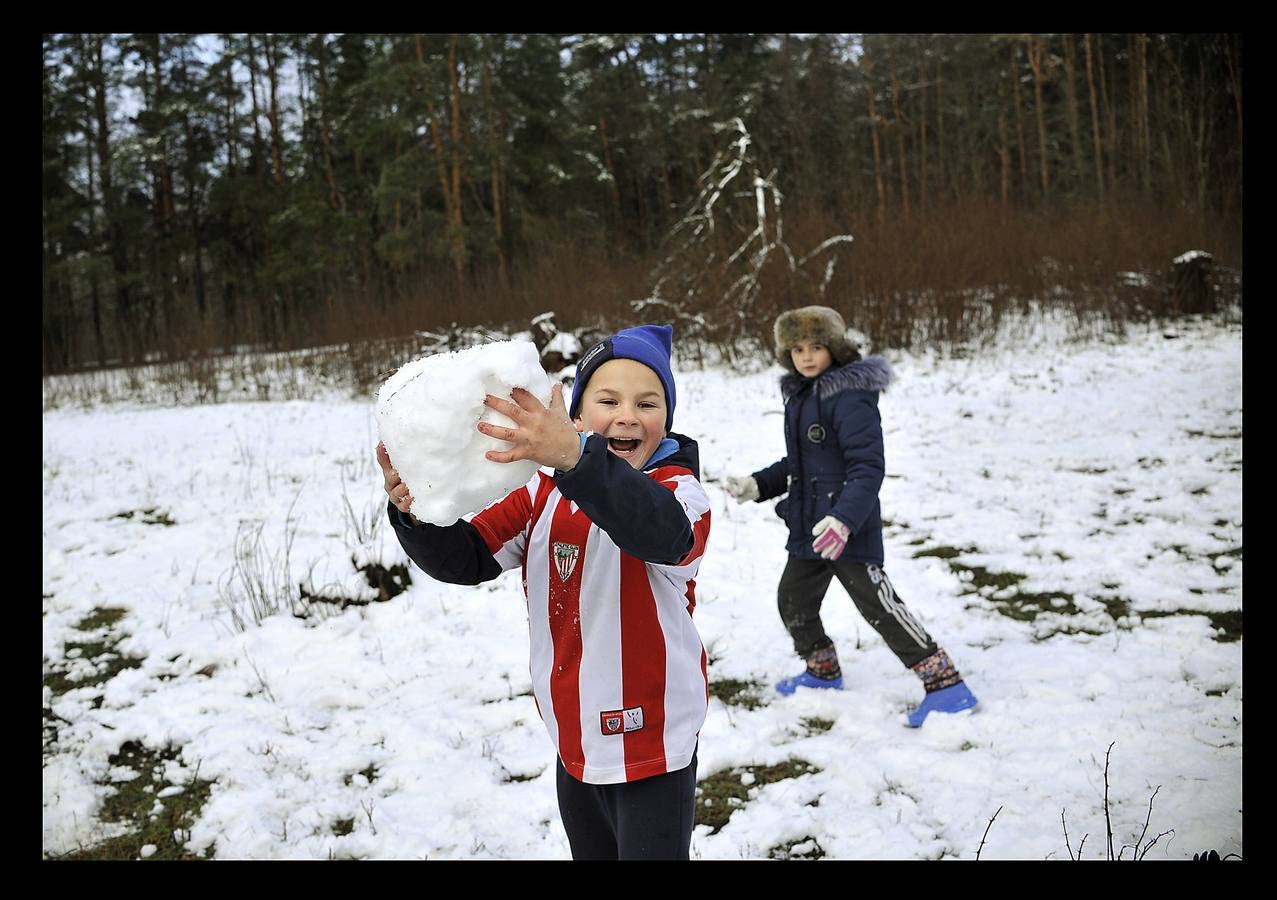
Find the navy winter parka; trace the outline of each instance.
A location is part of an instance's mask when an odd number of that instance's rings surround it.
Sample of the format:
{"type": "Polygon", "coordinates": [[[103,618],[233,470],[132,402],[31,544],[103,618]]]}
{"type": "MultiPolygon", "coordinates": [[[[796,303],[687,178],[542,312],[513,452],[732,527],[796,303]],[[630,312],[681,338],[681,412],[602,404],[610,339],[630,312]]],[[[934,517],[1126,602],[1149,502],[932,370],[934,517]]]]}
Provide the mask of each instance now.
{"type": "Polygon", "coordinates": [[[813,379],[789,373],[780,380],[784,398],[786,457],[752,475],[759,486],[759,502],[788,494],[775,508],[790,530],[786,550],[795,557],[814,560],[821,558],[812,548],[812,527],[830,513],[849,527],[853,536],[839,559],[884,565],[879,492],[886,468],[877,396],[892,380],[891,368],[883,357],[873,356],[841,366],[830,367],[813,379]]]}

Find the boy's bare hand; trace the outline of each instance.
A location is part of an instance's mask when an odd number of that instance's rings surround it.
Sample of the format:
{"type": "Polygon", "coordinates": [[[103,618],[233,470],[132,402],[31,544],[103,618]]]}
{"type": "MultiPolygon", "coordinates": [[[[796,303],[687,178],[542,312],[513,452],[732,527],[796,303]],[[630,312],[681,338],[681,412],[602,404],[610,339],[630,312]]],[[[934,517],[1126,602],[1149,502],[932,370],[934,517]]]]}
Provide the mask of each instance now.
{"type": "Polygon", "coordinates": [[[408,513],[411,503],[411,496],[407,486],[402,480],[392,464],[387,451],[383,443],[379,442],[376,449],[376,458],[383,472],[385,489],[392,503],[404,513],[408,513]]]}
{"type": "Polygon", "coordinates": [[[514,444],[509,451],[487,451],[484,457],[492,461],[504,463],[530,459],[542,465],[564,470],[571,469],[580,457],[580,440],[576,429],[569,419],[564,401],[562,384],[556,382],[552,387],[550,406],[543,406],[533,394],[521,388],[513,388],[511,395],[515,403],[489,394],[484,401],[486,406],[508,417],[516,423],[513,428],[481,422],[477,426],[480,433],[514,444]]]}

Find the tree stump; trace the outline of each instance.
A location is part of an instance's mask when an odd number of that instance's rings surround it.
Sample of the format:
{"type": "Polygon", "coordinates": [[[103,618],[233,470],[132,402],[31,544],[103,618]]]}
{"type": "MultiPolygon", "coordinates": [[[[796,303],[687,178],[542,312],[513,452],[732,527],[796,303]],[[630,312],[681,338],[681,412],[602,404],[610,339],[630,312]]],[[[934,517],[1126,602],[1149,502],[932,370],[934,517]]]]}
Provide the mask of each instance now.
{"type": "Polygon", "coordinates": [[[1174,258],[1171,286],[1173,310],[1178,314],[1208,313],[1214,311],[1215,303],[1213,284],[1213,257],[1205,251],[1193,250],[1174,258]]]}
{"type": "Polygon", "coordinates": [[[582,352],[582,343],[572,332],[559,332],[541,352],[541,363],[546,372],[553,375],[561,371],[566,367],[577,362],[582,352]]]}
{"type": "Polygon", "coordinates": [[[537,315],[532,319],[530,329],[533,342],[539,353],[544,353],[547,346],[559,331],[555,319],[555,312],[548,312],[537,315]]]}

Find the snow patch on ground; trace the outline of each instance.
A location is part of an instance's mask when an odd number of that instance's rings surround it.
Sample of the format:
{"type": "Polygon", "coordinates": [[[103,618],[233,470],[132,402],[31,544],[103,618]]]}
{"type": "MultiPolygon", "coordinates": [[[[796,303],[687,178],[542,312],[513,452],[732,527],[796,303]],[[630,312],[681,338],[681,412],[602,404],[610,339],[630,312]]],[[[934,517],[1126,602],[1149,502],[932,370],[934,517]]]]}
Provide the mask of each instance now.
{"type": "MultiPolygon", "coordinates": [[[[1241,852],[1241,641],[1223,641],[1216,621],[1242,607],[1241,327],[1185,323],[1172,341],[1153,328],[1077,344],[1040,325],[981,357],[888,353],[898,379],[881,399],[888,469],[882,492],[888,572],[901,597],[953,657],[982,703],[976,710],[905,729],[901,719],[922,692],[835,585],[822,612],[841,656],[847,690],[777,697],[766,688],[799,666],[774,608],[785,534],[769,503],[737,505],[722,491],[724,477],[754,471],[783,455],[778,367],[749,376],[718,369],[678,373],[681,431],[697,437],[714,520],[698,587],[697,624],[711,656],[710,680],[756,682],[763,702],[754,709],[713,698],[699,748],[699,775],[801,758],[817,770],[795,778],[745,785],[751,795],[717,834],[698,826],[691,851],[701,859],[765,858],[781,847],[801,856],[813,841],[826,858],[973,858],[992,816],[981,859],[1067,859],[1060,813],[1065,812],[1073,850],[1086,832],[1085,858],[1103,858],[1104,756],[1110,745],[1109,797],[1117,845],[1135,842],[1156,793],[1149,836],[1174,828],[1147,857],[1185,859],[1204,848],[1241,852]],[[1051,596],[1034,612],[1024,596],[1051,596]]],[[[568,858],[554,794],[554,756],[530,695],[525,608],[517,573],[474,588],[437,584],[414,569],[411,589],[396,598],[305,620],[284,613],[237,632],[225,602],[241,523],[260,525],[261,553],[290,561],[292,582],[343,578],[357,560],[406,561],[384,522],[385,496],[372,452],[379,432],[372,404],[329,400],[166,408],[59,409],[43,415],[43,651],[46,676],[81,665],[79,686],[44,695],[58,730],[43,764],[43,849],[57,855],[119,832],[94,820],[115,753],[125,741],[181,748],[166,772],[174,785],[197,774],[215,782],[186,846],[224,858],[568,858]],[[112,652],[142,659],[98,686],[88,677],[104,660],[66,658],[86,615],[107,606],[125,611],[107,631],[119,640],[112,652]]]]}

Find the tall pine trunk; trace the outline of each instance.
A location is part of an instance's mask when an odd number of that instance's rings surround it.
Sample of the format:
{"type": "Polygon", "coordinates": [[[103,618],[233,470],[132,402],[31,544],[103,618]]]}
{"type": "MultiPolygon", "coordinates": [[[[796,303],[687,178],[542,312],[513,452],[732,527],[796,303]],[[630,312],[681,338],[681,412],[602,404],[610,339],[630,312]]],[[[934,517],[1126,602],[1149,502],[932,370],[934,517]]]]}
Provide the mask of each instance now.
{"type": "Polygon", "coordinates": [[[1049,202],[1050,198],[1048,159],[1048,150],[1045,123],[1045,113],[1042,90],[1044,77],[1043,68],[1044,38],[1036,38],[1031,34],[1026,34],[1026,51],[1034,77],[1035,113],[1038,135],[1040,167],[1040,184],[1042,200],[1044,204],[1049,202]]]}
{"type": "Polygon", "coordinates": [[[1152,146],[1149,117],[1149,93],[1147,55],[1148,35],[1142,33],[1137,36],[1139,103],[1138,111],[1142,153],[1140,161],[1142,186],[1145,196],[1152,196],[1152,146]]]}
{"type": "Polygon", "coordinates": [[[927,89],[926,90],[927,75],[925,53],[921,38],[915,42],[917,77],[919,88],[918,136],[917,143],[919,159],[919,205],[924,214],[927,208],[929,199],[928,182],[927,89]]]}
{"type": "MultiPolygon", "coordinates": [[[[462,290],[464,274],[464,242],[462,231],[461,200],[458,179],[450,180],[443,145],[442,130],[435,108],[421,35],[417,34],[415,39],[416,53],[422,78],[423,88],[436,162],[436,168],[445,207],[445,217],[449,233],[449,240],[458,290],[462,290]]],[[[450,53],[449,68],[455,63],[455,38],[454,34],[454,50],[450,53]]],[[[460,152],[455,141],[449,151],[454,155],[460,152]]],[[[454,160],[453,169],[454,175],[459,173],[459,164],[454,160]]],[[[454,125],[453,134],[457,133],[458,126],[454,125]]]]}
{"type": "Polygon", "coordinates": [[[1100,126],[1100,110],[1097,100],[1091,46],[1091,34],[1087,32],[1084,36],[1084,48],[1086,60],[1086,69],[1091,116],[1094,162],[1096,173],[1096,187],[1099,201],[1103,204],[1105,196],[1104,164],[1100,126]]]}
{"type": "Polygon", "coordinates": [[[1243,101],[1242,58],[1243,40],[1241,36],[1237,35],[1235,44],[1233,35],[1225,35],[1225,58],[1234,101],[1237,120],[1237,151],[1240,157],[1243,146],[1243,101]]]}
{"type": "Polygon", "coordinates": [[[509,288],[509,277],[507,269],[503,218],[501,176],[503,149],[503,142],[499,139],[492,95],[492,70],[490,53],[484,59],[482,74],[485,114],[485,122],[490,163],[489,173],[491,204],[495,243],[498,260],[498,276],[503,287],[509,288]]]}
{"type": "Polygon", "coordinates": [[[1010,70],[1012,78],[1017,146],[1020,174],[1020,187],[1021,191],[1027,191],[1029,182],[1026,148],[1026,141],[1024,133],[1020,85],[1020,70],[1018,58],[1018,45],[1013,41],[1010,46],[1010,70]]]}
{"type": "Polygon", "coordinates": [[[93,107],[96,118],[96,143],[99,184],[108,230],[115,281],[115,323],[122,357],[126,363],[135,363],[139,357],[135,338],[133,300],[129,287],[129,270],[127,250],[119,215],[118,200],[112,180],[112,153],[106,101],[105,72],[103,62],[103,35],[93,33],[86,48],[88,55],[88,80],[93,92],[93,107]]]}
{"type": "Polygon", "coordinates": [[[272,173],[277,188],[282,188],[285,180],[283,165],[282,134],[278,96],[279,75],[278,68],[279,63],[277,39],[272,35],[268,35],[265,42],[265,55],[267,66],[266,74],[269,87],[269,98],[268,119],[271,129],[270,145],[271,149],[272,173]]]}
{"type": "Polygon", "coordinates": [[[271,341],[269,318],[259,317],[257,311],[263,300],[262,293],[273,286],[263,286],[258,274],[261,268],[270,259],[271,247],[267,223],[268,211],[263,201],[267,192],[266,175],[266,149],[260,126],[261,112],[258,90],[258,62],[252,34],[246,36],[246,50],[249,66],[254,148],[253,152],[257,187],[257,215],[255,250],[250,266],[250,278],[252,294],[244,306],[246,335],[249,340],[271,341]]]}
{"type": "Polygon", "coordinates": [[[1000,204],[1003,211],[1007,210],[1009,203],[1010,177],[1010,154],[1006,113],[1006,103],[1004,79],[999,78],[997,86],[998,104],[999,150],[1000,172],[1000,204]]]}
{"type": "MultiPolygon", "coordinates": [[[[238,128],[236,110],[240,94],[234,80],[233,65],[234,50],[231,45],[231,34],[222,35],[224,56],[226,60],[225,121],[228,167],[226,177],[235,208],[243,210],[239,183],[242,176],[237,135],[238,128]]],[[[221,272],[222,290],[223,341],[228,351],[238,342],[237,312],[235,305],[235,284],[230,270],[221,272]]]]}
{"type": "Polygon", "coordinates": [[[320,137],[325,180],[328,188],[328,204],[330,209],[345,211],[344,195],[339,188],[334,166],[331,136],[331,130],[328,113],[328,92],[327,63],[325,49],[325,34],[319,34],[317,38],[316,55],[316,88],[318,95],[320,137]]]}
{"type": "Polygon", "coordinates": [[[1069,121],[1073,162],[1072,185],[1073,190],[1077,191],[1084,176],[1083,152],[1080,123],[1080,116],[1076,85],[1076,34],[1064,34],[1064,55],[1066,71],[1066,98],[1069,121]]]}
{"type": "Polygon", "coordinates": [[[1116,194],[1117,157],[1121,153],[1116,118],[1116,105],[1109,96],[1108,85],[1107,66],[1104,58],[1102,36],[1097,33],[1096,38],[1097,61],[1100,78],[1100,94],[1104,120],[1107,124],[1106,131],[1107,138],[1106,153],[1108,168],[1108,191],[1111,197],[1116,194]]]}
{"type": "Polygon", "coordinates": [[[880,225],[885,221],[886,203],[886,192],[882,168],[878,118],[875,101],[875,87],[873,79],[873,64],[866,51],[862,59],[862,68],[864,73],[873,151],[875,184],[877,192],[877,220],[880,225]]]}
{"type": "Polygon", "coordinates": [[[609,195],[611,204],[613,228],[614,233],[619,238],[622,233],[622,214],[619,187],[607,134],[605,115],[600,110],[599,117],[599,132],[603,159],[609,175],[609,195]]]}
{"type": "MultiPolygon", "coordinates": [[[[87,171],[86,189],[88,204],[89,227],[88,236],[95,247],[99,241],[99,228],[97,219],[96,176],[94,160],[95,153],[94,118],[91,112],[91,106],[87,104],[84,108],[86,113],[82,123],[82,132],[85,138],[84,154],[87,171]]],[[[98,274],[95,266],[90,273],[90,307],[96,353],[99,365],[106,365],[107,351],[103,328],[102,301],[98,274]]]]}
{"type": "Polygon", "coordinates": [[[936,48],[935,69],[936,95],[937,166],[937,182],[942,186],[948,184],[947,175],[946,154],[947,138],[944,126],[943,105],[943,53],[942,48],[936,48]]]}
{"type": "Polygon", "coordinates": [[[902,117],[899,97],[900,93],[900,88],[894,53],[893,51],[890,56],[891,81],[892,85],[892,100],[898,152],[900,187],[903,212],[906,222],[910,219],[910,209],[909,190],[907,170],[907,160],[905,150],[905,129],[902,117]]]}

